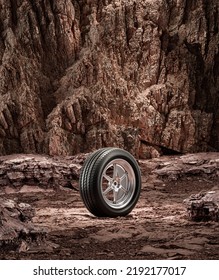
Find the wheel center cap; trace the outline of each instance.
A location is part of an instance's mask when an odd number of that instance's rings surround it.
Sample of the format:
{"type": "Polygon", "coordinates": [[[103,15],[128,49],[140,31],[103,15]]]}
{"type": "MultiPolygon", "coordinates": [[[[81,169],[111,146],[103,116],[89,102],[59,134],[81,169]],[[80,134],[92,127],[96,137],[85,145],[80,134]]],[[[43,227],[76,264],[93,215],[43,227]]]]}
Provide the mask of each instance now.
{"type": "Polygon", "coordinates": [[[118,179],[114,179],[116,180],[113,180],[112,184],[112,188],[115,190],[118,190],[120,187],[120,183],[118,179]]]}

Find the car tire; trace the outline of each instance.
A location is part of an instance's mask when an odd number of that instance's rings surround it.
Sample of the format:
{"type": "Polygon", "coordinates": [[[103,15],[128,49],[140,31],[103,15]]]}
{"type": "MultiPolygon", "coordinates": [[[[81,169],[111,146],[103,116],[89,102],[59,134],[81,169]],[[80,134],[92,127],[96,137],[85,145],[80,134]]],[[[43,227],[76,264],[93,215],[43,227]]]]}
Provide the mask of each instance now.
{"type": "Polygon", "coordinates": [[[129,214],[135,206],[139,198],[141,187],[141,175],[139,167],[134,157],[128,152],[122,149],[116,148],[102,148],[91,154],[86,160],[81,170],[79,182],[80,195],[87,209],[94,215],[100,217],[110,217],[125,216],[129,214]]]}

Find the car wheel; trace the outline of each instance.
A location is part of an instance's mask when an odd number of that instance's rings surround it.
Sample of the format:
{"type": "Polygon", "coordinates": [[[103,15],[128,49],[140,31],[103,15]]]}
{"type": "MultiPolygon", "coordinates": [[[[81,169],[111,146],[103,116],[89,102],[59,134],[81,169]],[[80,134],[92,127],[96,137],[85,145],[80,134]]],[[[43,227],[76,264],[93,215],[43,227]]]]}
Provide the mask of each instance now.
{"type": "Polygon", "coordinates": [[[122,149],[116,148],[104,148],[96,151],[87,158],[82,168],[79,181],[80,191],[81,197],[86,207],[93,215],[101,217],[109,217],[124,216],[130,213],[135,206],[139,198],[141,187],[141,176],[139,167],[134,157],[128,152],[122,149]]]}

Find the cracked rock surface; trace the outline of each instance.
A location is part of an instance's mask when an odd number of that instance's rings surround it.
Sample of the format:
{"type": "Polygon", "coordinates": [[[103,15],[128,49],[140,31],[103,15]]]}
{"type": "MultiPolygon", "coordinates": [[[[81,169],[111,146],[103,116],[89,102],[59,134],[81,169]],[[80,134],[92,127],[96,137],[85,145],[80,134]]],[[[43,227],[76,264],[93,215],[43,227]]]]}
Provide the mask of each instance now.
{"type": "Polygon", "coordinates": [[[73,187],[75,182],[79,177],[81,166],[85,159],[88,154],[83,154],[75,156],[63,157],[50,157],[45,155],[23,154],[16,154],[14,155],[4,156],[0,157],[0,187],[13,187],[17,186],[20,187],[24,185],[38,185],[42,188],[46,188],[58,186],[62,186],[73,187]]]}
{"type": "Polygon", "coordinates": [[[184,202],[186,203],[189,214],[192,220],[198,221],[201,220],[212,220],[219,221],[219,190],[211,190],[213,191],[204,192],[194,195],[192,195],[187,199],[184,202]]]}
{"type": "Polygon", "coordinates": [[[211,192],[218,193],[219,187],[218,172],[219,168],[218,161],[219,157],[218,153],[202,153],[177,156],[167,156],[154,159],[139,161],[142,175],[142,191],[138,204],[128,216],[115,218],[97,218],[90,214],[83,204],[78,192],[78,180],[74,176],[73,185],[65,184],[70,179],[66,174],[76,164],[77,168],[83,164],[86,155],[81,155],[74,158],[36,156],[28,154],[0,157],[1,167],[5,166],[7,172],[8,162],[12,163],[10,176],[14,179],[7,185],[3,185],[1,179],[7,178],[3,171],[0,177],[0,197],[1,203],[0,228],[1,240],[0,259],[7,259],[218,259],[219,255],[218,220],[207,217],[197,220],[191,219],[191,213],[184,201],[193,198],[199,199],[198,194],[211,192]],[[50,184],[46,187],[44,172],[48,171],[47,166],[56,166],[55,172],[59,172],[60,178],[55,185],[50,184]],[[38,181],[22,181],[26,175],[37,162],[36,174],[38,174],[38,181]],[[15,170],[16,166],[21,168],[26,163],[26,172],[15,170]],[[22,172],[23,176],[18,176],[16,172],[22,172]],[[28,219],[21,219],[21,214],[28,219]]]}
{"type": "Polygon", "coordinates": [[[41,227],[41,229],[33,224],[31,221],[35,214],[34,208],[29,204],[21,202],[20,203],[16,202],[16,197],[14,200],[10,199],[2,198],[1,196],[0,201],[0,253],[8,251],[13,250],[18,253],[26,251],[30,248],[28,244],[34,245],[33,244],[37,245],[45,239],[46,233],[41,227]]]}
{"type": "Polygon", "coordinates": [[[219,149],[218,99],[219,77],[218,65],[219,61],[218,44],[219,38],[218,27],[219,7],[218,0],[206,1],[175,0],[171,1],[131,0],[72,0],[54,1],[42,0],[38,1],[0,0],[0,154],[23,153],[44,153],[52,155],[69,155],[90,151],[105,146],[117,146],[128,150],[137,157],[144,158],[155,157],[160,154],[165,153],[166,149],[181,152],[214,151],[219,149]]]}

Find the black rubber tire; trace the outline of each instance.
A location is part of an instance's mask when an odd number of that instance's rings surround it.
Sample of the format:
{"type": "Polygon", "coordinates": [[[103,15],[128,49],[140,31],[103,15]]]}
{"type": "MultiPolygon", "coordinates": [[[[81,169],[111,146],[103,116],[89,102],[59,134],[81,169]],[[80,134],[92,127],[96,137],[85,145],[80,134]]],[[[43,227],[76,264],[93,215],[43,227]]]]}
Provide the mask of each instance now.
{"type": "Polygon", "coordinates": [[[139,167],[134,157],[128,152],[122,149],[116,148],[102,148],[91,154],[86,160],[82,168],[80,175],[79,183],[80,195],[87,209],[94,215],[100,217],[111,217],[124,216],[129,214],[135,206],[139,198],[141,187],[141,175],[139,167]],[[111,201],[106,198],[102,189],[106,175],[106,170],[110,169],[113,162],[118,162],[115,166],[117,174],[123,172],[120,179],[119,176],[114,176],[118,182],[114,192],[114,185],[116,184],[110,176],[108,176],[112,181],[108,182],[107,184],[109,191],[106,190],[107,194],[109,192],[116,193],[120,193],[120,201],[118,197],[120,204],[115,203],[118,201],[111,201]],[[127,184],[127,190],[123,187],[121,182],[124,179],[127,184]],[[126,166],[129,172],[123,167],[126,166]]]}

